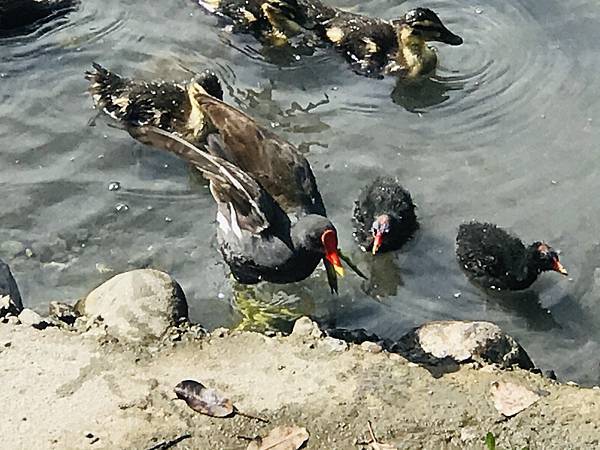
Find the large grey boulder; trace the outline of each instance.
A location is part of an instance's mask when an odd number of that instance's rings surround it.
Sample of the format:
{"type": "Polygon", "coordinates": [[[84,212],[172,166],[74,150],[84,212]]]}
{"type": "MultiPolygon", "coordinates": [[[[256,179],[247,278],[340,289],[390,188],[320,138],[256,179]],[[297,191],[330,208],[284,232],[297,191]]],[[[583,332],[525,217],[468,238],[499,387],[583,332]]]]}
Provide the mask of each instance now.
{"type": "Polygon", "coordinates": [[[78,306],[79,311],[89,318],[101,318],[109,334],[120,339],[135,341],[160,338],[171,327],[187,320],[188,310],[185,296],[179,284],[166,273],[151,269],[139,269],[117,275],[93,290],[78,306]]]}
{"type": "Polygon", "coordinates": [[[524,349],[510,336],[506,334],[495,324],[483,321],[435,321],[424,324],[404,335],[395,346],[395,350],[412,361],[431,365],[452,362],[459,364],[472,361],[486,364],[493,363],[505,368],[515,365],[528,370],[533,369],[534,365],[524,349]]]}
{"type": "MultiPolygon", "coordinates": [[[[17,314],[23,309],[22,299],[17,285],[8,265],[4,261],[0,259],[0,298],[5,297],[9,297],[11,302],[14,306],[16,308],[17,314]]],[[[14,314],[14,310],[12,313],[14,314]]]]}

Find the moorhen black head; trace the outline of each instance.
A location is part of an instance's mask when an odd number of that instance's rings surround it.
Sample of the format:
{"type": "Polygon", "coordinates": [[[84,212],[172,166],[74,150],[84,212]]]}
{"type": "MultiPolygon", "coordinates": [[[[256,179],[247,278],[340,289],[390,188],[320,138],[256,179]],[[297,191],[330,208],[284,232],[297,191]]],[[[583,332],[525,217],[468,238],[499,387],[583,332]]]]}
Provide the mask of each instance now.
{"type": "Polygon", "coordinates": [[[487,223],[472,222],[460,225],[456,242],[457,246],[456,252],[459,263],[469,279],[485,288],[499,290],[520,290],[528,288],[537,278],[540,273],[546,271],[554,271],[567,276],[567,271],[561,264],[557,253],[548,245],[542,242],[535,242],[527,247],[523,244],[521,240],[493,224],[487,223]]]}
{"type": "MultiPolygon", "coordinates": [[[[340,275],[344,274],[338,250],[338,242],[336,229],[327,217],[315,214],[308,214],[292,219],[275,199],[252,177],[242,169],[224,159],[199,149],[178,136],[155,127],[139,127],[132,130],[138,140],[173,152],[197,168],[210,182],[210,191],[218,206],[217,216],[218,230],[217,236],[220,250],[234,277],[241,283],[254,284],[263,281],[278,283],[289,283],[303,280],[311,274],[322,259],[340,275]]],[[[332,291],[337,291],[336,279],[329,280],[332,291]]],[[[218,138],[210,134],[208,138],[209,146],[220,145],[210,141],[218,138]]]]}
{"type": "Polygon", "coordinates": [[[413,234],[418,227],[415,209],[410,193],[399,184],[398,180],[390,177],[378,177],[362,190],[355,204],[353,219],[355,229],[354,235],[361,248],[366,251],[370,250],[373,254],[399,249],[413,234]]]}

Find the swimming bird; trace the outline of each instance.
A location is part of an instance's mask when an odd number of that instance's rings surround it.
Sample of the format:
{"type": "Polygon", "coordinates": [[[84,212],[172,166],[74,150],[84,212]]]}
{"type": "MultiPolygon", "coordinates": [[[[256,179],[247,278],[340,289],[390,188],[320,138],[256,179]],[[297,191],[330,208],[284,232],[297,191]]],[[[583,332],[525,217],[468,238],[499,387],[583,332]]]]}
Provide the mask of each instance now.
{"type": "MultiPolygon", "coordinates": [[[[320,260],[324,262],[331,291],[337,291],[337,275],[344,275],[341,259],[360,276],[365,277],[338,249],[337,231],[326,216],[326,210],[310,164],[297,148],[262,126],[245,113],[207,94],[197,94],[196,99],[201,111],[215,131],[208,136],[205,150],[229,171],[231,163],[240,171],[235,178],[241,183],[218,184],[210,177],[213,195],[220,206],[218,220],[221,251],[235,278],[243,283],[252,284],[262,280],[280,283],[299,281],[309,276],[320,260]],[[258,208],[247,201],[226,200],[240,189],[249,193],[258,208]],[[222,194],[222,190],[231,190],[230,194],[222,194]],[[225,166],[220,160],[229,162],[225,166]]],[[[174,152],[195,165],[197,150],[185,145],[183,150],[181,139],[151,127],[135,127],[130,130],[138,140],[174,152]]]]}
{"type": "Polygon", "coordinates": [[[33,27],[41,25],[53,19],[64,15],[74,10],[79,3],[79,0],[0,0],[0,36],[4,36],[29,32],[33,27]]]}
{"type": "Polygon", "coordinates": [[[213,72],[206,70],[185,84],[172,81],[145,81],[128,79],[106,69],[97,63],[93,63],[94,71],[86,72],[85,77],[90,83],[89,88],[95,107],[103,111],[121,124],[128,130],[132,127],[147,126],[154,126],[169,132],[177,133],[190,142],[196,145],[203,144],[207,135],[211,130],[210,124],[206,121],[196,99],[199,94],[208,94],[222,100],[223,92],[219,79],[213,72]]]}
{"type": "Polygon", "coordinates": [[[456,251],[458,262],[470,280],[485,288],[497,290],[520,290],[528,288],[543,271],[554,271],[564,275],[569,274],[560,262],[558,255],[547,243],[537,241],[526,247],[520,239],[491,223],[472,222],[460,225],[456,241],[457,246],[456,251]]]}
{"type": "MultiPolygon", "coordinates": [[[[197,168],[210,182],[210,191],[217,204],[217,237],[221,253],[236,280],[245,284],[254,284],[262,281],[285,283],[300,281],[310,276],[322,259],[335,270],[333,279],[329,279],[331,290],[337,292],[335,273],[344,274],[338,250],[337,230],[325,215],[307,213],[299,217],[285,210],[291,206],[279,202],[253,177],[235,164],[194,146],[180,137],[154,127],[136,127],[131,130],[139,141],[173,152],[197,168]]],[[[224,144],[216,135],[208,135],[208,148],[221,148],[224,144]]]]}
{"type": "Polygon", "coordinates": [[[437,65],[437,56],[435,50],[427,45],[427,42],[436,41],[454,45],[461,45],[463,41],[461,37],[451,32],[442,22],[435,12],[430,9],[421,7],[410,10],[401,18],[393,20],[386,20],[349,12],[323,4],[320,0],[199,0],[200,4],[211,11],[231,19],[234,24],[234,30],[248,32],[267,41],[273,41],[280,45],[285,44],[291,37],[301,33],[303,29],[314,32],[323,42],[331,44],[342,54],[356,72],[362,75],[380,78],[387,74],[394,75],[407,80],[414,80],[432,75],[437,65]]]}
{"type": "Polygon", "coordinates": [[[389,177],[377,177],[362,190],[355,204],[353,216],[355,238],[363,250],[369,250],[373,253],[397,250],[412,236],[418,227],[417,219],[415,213],[415,206],[409,192],[401,186],[397,179],[389,177]]]}

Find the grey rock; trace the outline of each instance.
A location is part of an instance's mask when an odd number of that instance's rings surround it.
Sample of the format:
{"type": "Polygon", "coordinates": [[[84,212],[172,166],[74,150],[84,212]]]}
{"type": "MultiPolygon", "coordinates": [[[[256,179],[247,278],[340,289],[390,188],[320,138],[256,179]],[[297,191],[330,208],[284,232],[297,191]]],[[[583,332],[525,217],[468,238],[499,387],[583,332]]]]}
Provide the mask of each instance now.
{"type": "Polygon", "coordinates": [[[21,312],[18,316],[20,323],[26,326],[30,326],[39,329],[44,329],[50,324],[43,319],[40,315],[31,309],[25,308],[21,312]]]}
{"type": "Polygon", "coordinates": [[[348,343],[342,340],[338,339],[328,336],[327,336],[321,340],[320,344],[330,351],[335,352],[342,352],[348,349],[348,343]]]}
{"type": "Polygon", "coordinates": [[[321,337],[323,333],[319,328],[318,323],[314,322],[307,316],[303,316],[295,321],[292,332],[292,336],[305,337],[310,337],[317,338],[321,337]]]}
{"type": "Polygon", "coordinates": [[[139,269],[117,275],[107,281],[91,292],[76,308],[90,319],[100,318],[108,333],[117,338],[133,341],[140,341],[148,339],[156,339],[162,337],[171,327],[187,320],[188,314],[188,308],[184,293],[178,283],[166,273],[151,269],[139,269]]]}
{"type": "Polygon", "coordinates": [[[22,311],[23,307],[21,296],[16,282],[10,270],[9,266],[5,262],[0,259],[0,297],[8,296],[18,311],[22,311]]]}
{"type": "Polygon", "coordinates": [[[383,349],[381,345],[377,343],[369,341],[365,341],[360,344],[360,345],[363,350],[370,353],[378,353],[382,352],[383,349]]]}
{"type": "Polygon", "coordinates": [[[429,364],[439,364],[450,361],[458,364],[462,363],[475,362],[484,364],[493,363],[505,368],[515,365],[527,370],[533,369],[534,365],[524,349],[510,336],[506,334],[495,324],[482,321],[438,321],[425,324],[413,330],[402,337],[395,346],[394,350],[413,362],[429,364]]]}

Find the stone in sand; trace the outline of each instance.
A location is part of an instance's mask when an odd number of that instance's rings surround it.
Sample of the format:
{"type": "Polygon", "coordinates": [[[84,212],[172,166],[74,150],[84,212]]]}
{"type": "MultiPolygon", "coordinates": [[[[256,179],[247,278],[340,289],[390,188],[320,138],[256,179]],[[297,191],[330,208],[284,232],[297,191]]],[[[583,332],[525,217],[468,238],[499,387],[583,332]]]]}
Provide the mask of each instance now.
{"type": "Polygon", "coordinates": [[[151,269],[139,269],[117,275],[107,281],[91,292],[77,308],[81,312],[89,318],[100,317],[108,332],[115,337],[133,341],[160,338],[171,327],[188,319],[188,308],[184,293],[178,283],[166,273],[151,269]]]}

